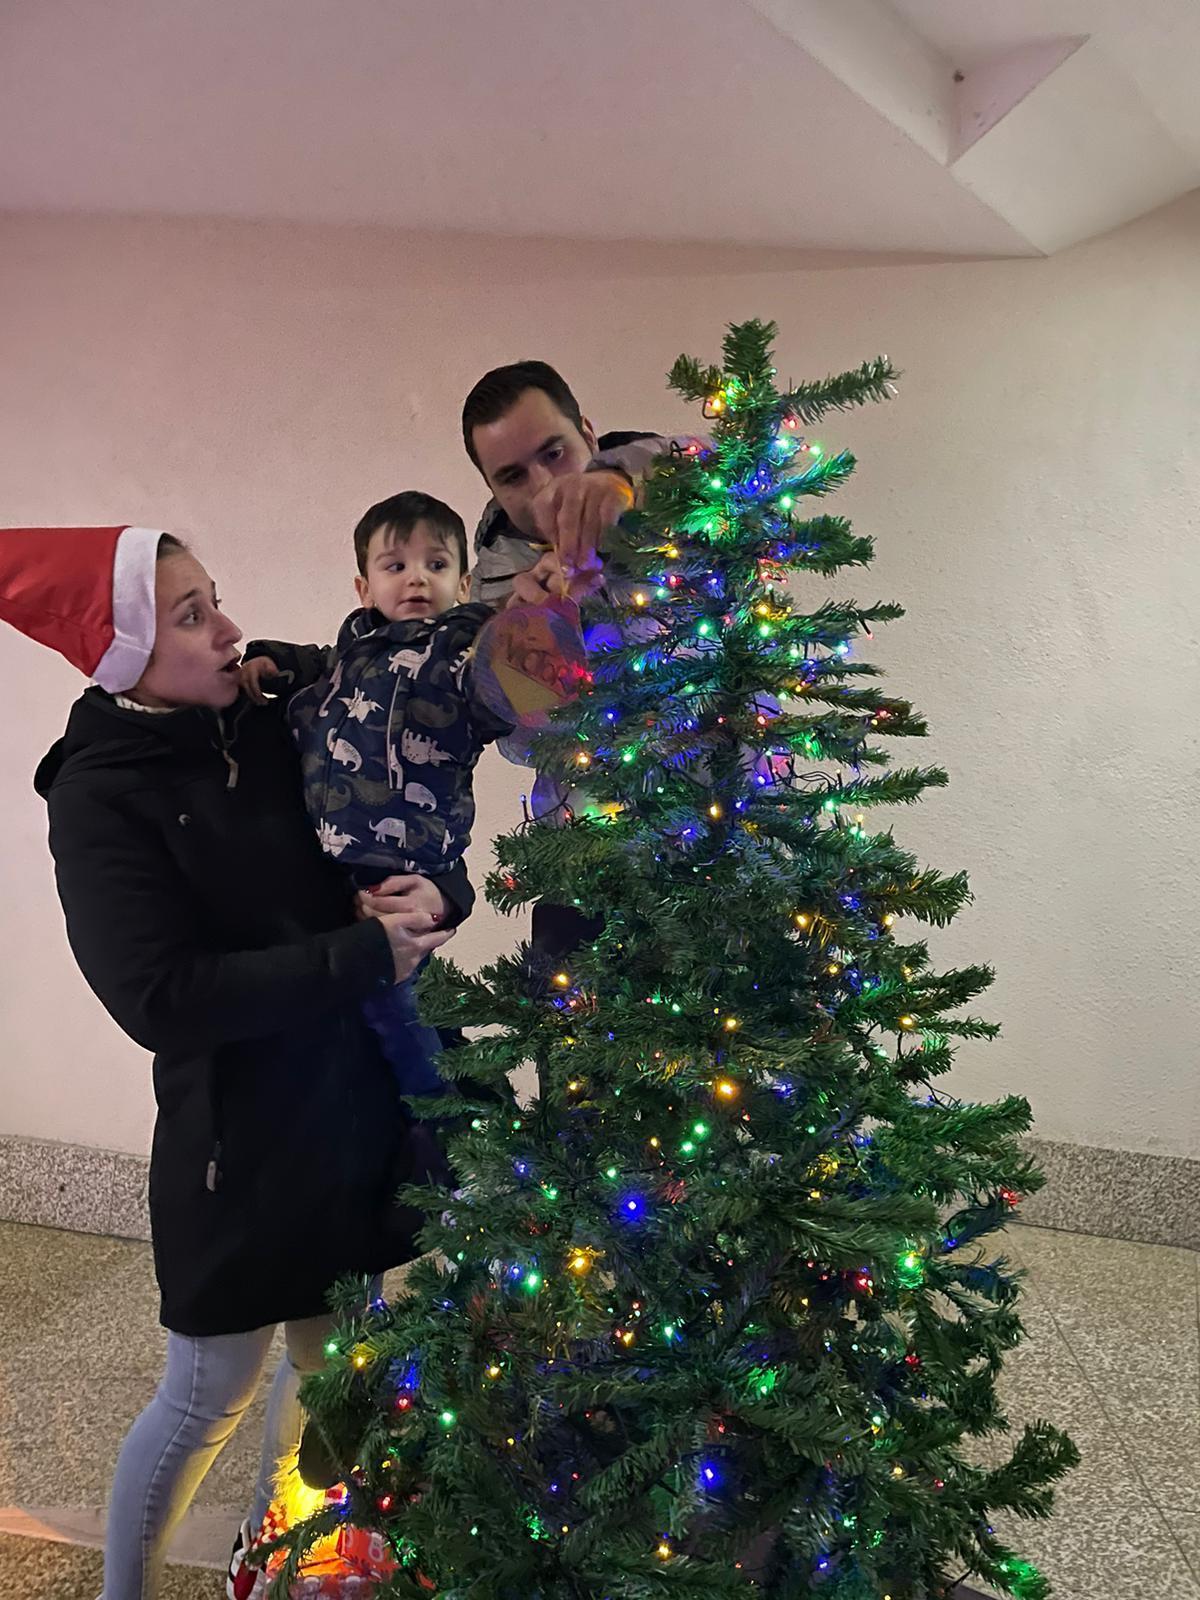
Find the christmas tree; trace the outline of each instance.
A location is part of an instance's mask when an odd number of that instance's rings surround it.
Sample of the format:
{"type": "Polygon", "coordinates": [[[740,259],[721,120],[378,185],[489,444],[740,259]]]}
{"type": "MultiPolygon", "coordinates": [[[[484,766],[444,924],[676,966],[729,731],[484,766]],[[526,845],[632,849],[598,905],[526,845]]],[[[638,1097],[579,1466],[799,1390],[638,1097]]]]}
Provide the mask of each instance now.
{"type": "Polygon", "coordinates": [[[670,385],[703,408],[712,436],[662,463],[622,531],[622,580],[595,602],[591,677],[580,700],[532,740],[536,760],[584,797],[553,826],[528,826],[499,841],[487,897],[507,913],[544,898],[604,919],[601,933],[556,970],[542,971],[528,947],[472,976],[443,960],[425,984],[429,1020],[486,1030],[440,1064],[468,1093],[425,1108],[457,1119],[450,1143],[459,1189],[423,1196],[428,1251],[395,1301],[348,1320],[304,1397],[313,1417],[309,1441],[337,1461],[346,1482],[333,1503],[287,1534],[281,1590],[295,1577],[306,1545],[345,1522],[384,1533],[397,1563],[380,1595],[488,1600],[702,1600],[754,1591],[777,1600],[926,1600],[972,1573],[1021,1600],[1045,1596],[1049,1585],[992,1530],[994,1512],[1044,1517],[1075,1447],[1047,1423],[1027,1427],[1002,1465],[983,1467],[981,1442],[1006,1428],[994,1385],[1004,1356],[1021,1338],[1018,1277],[987,1241],[1040,1179],[1018,1142],[1031,1117],[1021,1098],[969,1105],[934,1090],[959,1041],[990,1038],[994,1026],[961,1013],[992,978],[981,965],[938,973],[914,924],[945,925],[969,898],[966,877],[927,870],[867,818],[947,781],[937,767],[891,769],[879,741],[926,733],[910,704],[883,693],[854,648],[901,608],[825,598],[821,579],[872,559],[871,541],[810,504],[845,482],[855,462],[807,437],[827,413],[887,397],[895,373],[885,358],[841,376],[780,391],[771,357],[775,326],[753,321],[729,329],[720,368],[680,358],[670,385]],[[533,1099],[518,1100],[510,1076],[525,1063],[537,1071],[533,1099]]]}

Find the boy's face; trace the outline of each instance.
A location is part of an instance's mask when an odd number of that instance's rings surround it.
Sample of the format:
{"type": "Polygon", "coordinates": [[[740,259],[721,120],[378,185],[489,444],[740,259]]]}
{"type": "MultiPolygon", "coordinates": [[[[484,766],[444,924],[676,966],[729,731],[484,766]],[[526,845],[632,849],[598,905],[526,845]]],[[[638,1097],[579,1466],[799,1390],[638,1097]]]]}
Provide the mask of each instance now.
{"type": "Polygon", "coordinates": [[[365,563],[366,573],[355,578],[356,589],[361,606],[374,608],[390,621],[410,620],[437,616],[466,601],[469,594],[469,576],[461,568],[455,545],[444,540],[425,520],[419,520],[405,537],[389,527],[377,530],[370,540],[365,563]]]}
{"type": "Polygon", "coordinates": [[[498,421],[474,427],[472,439],[482,473],[495,499],[517,530],[528,537],[536,533],[532,501],[537,493],[555,478],[585,470],[596,452],[596,434],[585,418],[582,433],[557,407],[545,392],[533,387],[523,392],[514,404],[498,421]]]}

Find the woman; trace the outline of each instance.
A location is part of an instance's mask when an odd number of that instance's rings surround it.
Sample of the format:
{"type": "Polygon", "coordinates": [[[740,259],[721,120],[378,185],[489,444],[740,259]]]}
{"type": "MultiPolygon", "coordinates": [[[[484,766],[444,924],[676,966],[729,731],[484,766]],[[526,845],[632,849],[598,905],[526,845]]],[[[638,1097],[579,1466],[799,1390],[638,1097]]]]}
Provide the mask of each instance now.
{"type": "Polygon", "coordinates": [[[450,933],[434,926],[457,915],[428,881],[406,880],[401,900],[369,901],[357,922],[340,872],[322,853],[302,805],[296,759],[280,714],[240,694],[238,628],[222,612],[209,574],[180,543],[152,529],[8,530],[0,534],[0,615],[65,654],[97,681],[73,706],[66,733],[41,764],[36,785],[49,803],[51,847],[72,950],[86,979],[120,1027],[153,1054],[157,1117],[149,1177],[152,1240],[168,1347],[165,1374],[152,1402],[133,1425],[119,1454],[109,1513],[103,1600],[151,1600],[171,1533],[253,1396],[276,1323],[284,1322],[288,1349],[272,1390],[256,1499],[235,1547],[228,1588],[236,1600],[265,1589],[264,1575],[241,1560],[268,1505],[275,1462],[299,1441],[298,1378],[319,1367],[330,1326],[326,1293],[346,1273],[373,1277],[414,1255],[419,1214],[393,1203],[398,1183],[427,1176],[441,1161],[425,1128],[408,1120],[361,1008],[366,997],[406,978],[450,933]]]}

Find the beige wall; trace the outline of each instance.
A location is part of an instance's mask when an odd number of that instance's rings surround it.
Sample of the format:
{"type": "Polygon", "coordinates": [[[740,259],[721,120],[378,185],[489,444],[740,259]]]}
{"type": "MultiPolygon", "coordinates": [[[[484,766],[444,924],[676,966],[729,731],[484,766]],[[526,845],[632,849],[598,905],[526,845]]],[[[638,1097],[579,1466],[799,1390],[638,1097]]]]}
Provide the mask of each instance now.
{"type": "MultiPolygon", "coordinates": [[[[928,711],[934,733],[923,755],[951,767],[953,786],[897,820],[900,837],[941,868],[969,868],[978,903],[936,942],[944,956],[992,960],[1001,972],[989,1010],[1006,1024],[1002,1043],[968,1049],[955,1086],[967,1094],[1028,1093],[1046,1138],[1198,1156],[1197,844],[1200,420],[1200,194],[1113,235],[1049,261],[793,270],[772,259],[708,251],[511,246],[347,230],[0,217],[0,523],[132,520],[190,533],[219,577],[229,610],[250,632],[327,638],[351,600],[348,531],[367,502],[417,484],[476,514],[482,493],[456,439],[457,408],[468,385],[489,364],[533,353],[561,364],[602,428],[682,424],[688,414],[664,394],[662,373],[680,349],[715,354],[725,321],[758,313],[779,319],[782,375],[813,376],[885,350],[905,372],[901,398],[887,408],[833,422],[825,436],[860,453],[860,477],[841,503],[880,542],[879,564],[843,585],[859,599],[902,598],[911,615],[876,642],[896,688],[928,711]]],[[[6,631],[0,637],[5,736],[0,764],[0,1130],[141,1151],[153,1119],[148,1062],[108,1021],[71,966],[52,889],[42,810],[28,779],[79,685],[66,666],[6,631]]],[[[523,776],[492,755],[480,767],[476,875],[487,866],[490,836],[512,823],[523,776]]],[[[457,942],[469,965],[504,947],[517,930],[484,908],[457,942]]]]}

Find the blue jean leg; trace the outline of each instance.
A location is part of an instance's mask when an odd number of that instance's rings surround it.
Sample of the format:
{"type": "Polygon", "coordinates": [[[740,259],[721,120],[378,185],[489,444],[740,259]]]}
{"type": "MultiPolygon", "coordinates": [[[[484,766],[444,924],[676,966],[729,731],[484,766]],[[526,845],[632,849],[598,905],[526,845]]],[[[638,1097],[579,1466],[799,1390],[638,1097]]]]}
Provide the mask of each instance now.
{"type": "Polygon", "coordinates": [[[169,1333],[165,1371],[154,1397],[128,1432],[118,1458],[109,1506],[102,1600],[156,1600],[167,1546],[203,1479],[253,1399],[274,1330],[269,1327],[254,1332],[198,1338],[169,1333]]]}
{"type": "Polygon", "coordinates": [[[446,1086],[437,1071],[435,1063],[442,1044],[436,1029],[423,1023],[419,1016],[414,978],[410,978],[365,1001],[363,1007],[364,1018],[380,1040],[385,1056],[392,1067],[400,1092],[405,1095],[436,1095],[446,1092],[446,1086]]]}
{"type": "MultiPolygon", "coordinates": [[[[323,1369],[326,1361],[325,1346],[335,1323],[331,1317],[318,1317],[285,1324],[285,1353],[278,1364],[268,1400],[258,1478],[249,1512],[250,1529],[258,1531],[272,1499],[280,1464],[293,1456],[300,1441],[304,1420],[299,1391],[303,1378],[323,1369]]],[[[372,1301],[381,1293],[381,1279],[375,1278],[370,1285],[368,1299],[372,1301]]]]}
{"type": "MultiPolygon", "coordinates": [[[[169,1541],[205,1476],[252,1401],[269,1352],[274,1326],[243,1333],[199,1338],[169,1332],[165,1372],[153,1399],[132,1425],[119,1454],[108,1513],[103,1600],[156,1600],[169,1541]]],[[[298,1393],[302,1378],[324,1366],[324,1346],[336,1323],[328,1314],[284,1324],[286,1352],[276,1373],[268,1403],[259,1473],[250,1512],[251,1528],[257,1531],[272,1497],[278,1463],[297,1449],[303,1422],[298,1393]]],[[[372,1300],[379,1294],[379,1279],[369,1290],[372,1300]]]]}

